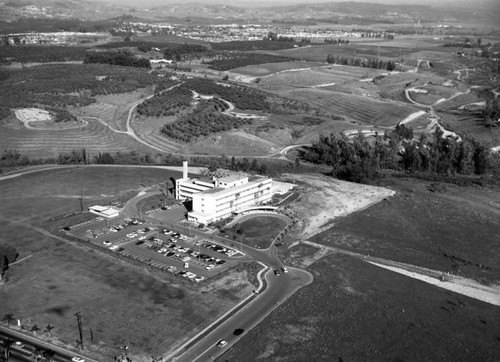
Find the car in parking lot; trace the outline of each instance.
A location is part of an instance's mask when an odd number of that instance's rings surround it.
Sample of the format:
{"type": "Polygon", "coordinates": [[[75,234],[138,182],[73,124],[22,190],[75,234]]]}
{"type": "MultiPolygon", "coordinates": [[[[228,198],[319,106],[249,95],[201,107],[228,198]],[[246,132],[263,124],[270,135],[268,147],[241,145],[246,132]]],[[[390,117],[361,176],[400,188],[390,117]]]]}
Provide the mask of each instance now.
{"type": "Polygon", "coordinates": [[[218,347],[221,348],[225,347],[227,345],[227,341],[223,340],[220,340],[217,344],[218,347]]]}
{"type": "Polygon", "coordinates": [[[199,276],[194,279],[196,282],[200,282],[206,279],[205,278],[204,276],[199,276]]]}
{"type": "Polygon", "coordinates": [[[207,270],[211,270],[216,266],[212,264],[209,265],[204,268],[207,270]]]}
{"type": "Polygon", "coordinates": [[[23,348],[24,346],[23,342],[19,341],[16,341],[14,344],[15,347],[19,348],[23,348]]]}

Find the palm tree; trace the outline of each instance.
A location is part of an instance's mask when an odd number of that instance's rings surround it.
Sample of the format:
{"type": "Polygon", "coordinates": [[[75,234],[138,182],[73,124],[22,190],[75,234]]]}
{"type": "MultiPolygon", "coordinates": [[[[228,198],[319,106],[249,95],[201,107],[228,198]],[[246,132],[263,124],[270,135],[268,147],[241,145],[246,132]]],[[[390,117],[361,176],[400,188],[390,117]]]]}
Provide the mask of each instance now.
{"type": "Polygon", "coordinates": [[[51,337],[51,330],[54,329],[54,326],[51,326],[50,323],[45,327],[45,333],[46,331],[49,337],[50,340],[51,337]]]}
{"type": "Polygon", "coordinates": [[[40,329],[35,323],[31,328],[31,332],[33,332],[36,338],[37,335],[37,332],[41,330],[40,329]]]}
{"type": "Polygon", "coordinates": [[[4,316],[2,320],[3,322],[7,322],[8,327],[9,327],[11,322],[14,321],[14,317],[12,313],[8,313],[5,315],[4,316]]]}

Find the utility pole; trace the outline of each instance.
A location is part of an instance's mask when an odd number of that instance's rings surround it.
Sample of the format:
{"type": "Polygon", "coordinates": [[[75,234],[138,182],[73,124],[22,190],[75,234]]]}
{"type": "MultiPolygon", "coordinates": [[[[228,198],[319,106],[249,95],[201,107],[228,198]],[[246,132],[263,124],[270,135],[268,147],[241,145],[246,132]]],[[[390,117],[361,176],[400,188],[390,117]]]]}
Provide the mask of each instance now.
{"type": "Polygon", "coordinates": [[[75,313],[75,314],[77,321],[77,323],[79,331],[80,340],[79,341],[79,347],[80,345],[83,351],[84,347],[83,342],[82,323],[82,318],[80,312],[79,312],[75,313]]]}
{"type": "Polygon", "coordinates": [[[80,204],[81,212],[83,212],[83,190],[81,190],[80,200],[79,198],[80,204]]]}

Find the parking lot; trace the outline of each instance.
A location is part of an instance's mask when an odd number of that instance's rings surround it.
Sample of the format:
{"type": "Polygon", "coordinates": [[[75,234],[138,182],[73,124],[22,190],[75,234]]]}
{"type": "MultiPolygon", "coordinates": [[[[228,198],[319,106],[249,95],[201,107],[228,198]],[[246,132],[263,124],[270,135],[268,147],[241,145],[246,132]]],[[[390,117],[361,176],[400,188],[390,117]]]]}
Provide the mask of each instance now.
{"type": "Polygon", "coordinates": [[[201,282],[237,264],[238,258],[243,255],[237,250],[217,244],[204,238],[191,234],[187,228],[183,233],[162,226],[153,224],[137,219],[124,219],[116,218],[112,220],[105,220],[99,216],[94,219],[63,230],[74,237],[86,240],[96,245],[151,264],[159,268],[188,279],[194,282],[201,282]]]}

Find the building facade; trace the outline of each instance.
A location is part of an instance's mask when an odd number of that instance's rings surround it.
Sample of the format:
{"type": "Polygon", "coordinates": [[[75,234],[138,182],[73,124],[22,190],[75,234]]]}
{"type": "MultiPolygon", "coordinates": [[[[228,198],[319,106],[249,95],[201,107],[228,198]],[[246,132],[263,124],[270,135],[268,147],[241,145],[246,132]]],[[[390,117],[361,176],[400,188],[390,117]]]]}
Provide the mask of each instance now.
{"type": "Polygon", "coordinates": [[[243,174],[235,174],[218,178],[200,178],[190,179],[188,175],[187,165],[185,161],[183,171],[183,178],[176,180],[176,198],[179,200],[192,200],[192,210],[187,214],[190,221],[207,224],[235,215],[250,206],[266,204],[270,202],[272,197],[273,191],[272,189],[273,183],[272,179],[262,176],[250,176],[243,174]]]}

